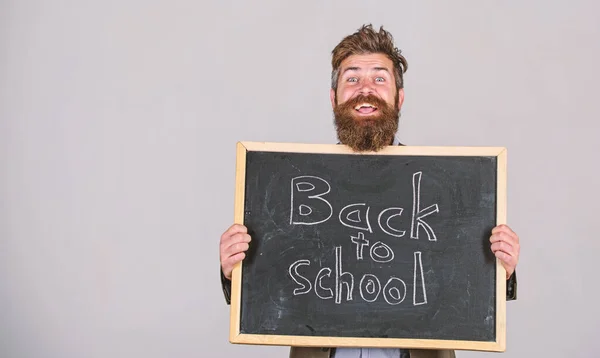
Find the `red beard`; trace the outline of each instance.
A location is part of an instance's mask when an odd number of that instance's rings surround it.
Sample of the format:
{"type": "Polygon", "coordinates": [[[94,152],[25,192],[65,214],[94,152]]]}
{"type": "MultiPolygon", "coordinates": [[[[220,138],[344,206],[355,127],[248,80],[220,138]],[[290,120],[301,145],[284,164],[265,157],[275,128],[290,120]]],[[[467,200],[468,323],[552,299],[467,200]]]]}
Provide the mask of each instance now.
{"type": "Polygon", "coordinates": [[[378,97],[371,95],[364,96],[360,95],[341,104],[336,105],[334,109],[334,117],[338,138],[342,144],[347,145],[357,152],[378,151],[384,147],[392,144],[394,136],[398,129],[399,115],[399,108],[390,105],[378,97]],[[354,107],[363,103],[367,103],[371,104],[377,108],[376,113],[370,116],[366,117],[359,116],[354,107]]]}

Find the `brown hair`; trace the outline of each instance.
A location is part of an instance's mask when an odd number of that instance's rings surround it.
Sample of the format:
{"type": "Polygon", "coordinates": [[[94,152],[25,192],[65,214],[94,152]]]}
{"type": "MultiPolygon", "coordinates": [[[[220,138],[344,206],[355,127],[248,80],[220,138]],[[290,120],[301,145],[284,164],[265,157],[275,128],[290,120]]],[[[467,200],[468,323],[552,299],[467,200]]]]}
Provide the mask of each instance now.
{"type": "Polygon", "coordinates": [[[345,37],[332,51],[332,64],[331,87],[336,92],[341,62],[352,55],[379,53],[386,55],[392,62],[394,66],[394,74],[397,90],[403,89],[403,73],[406,72],[408,65],[406,59],[402,56],[401,51],[394,44],[392,35],[381,26],[379,32],[375,31],[371,24],[364,25],[353,34],[345,37]]]}

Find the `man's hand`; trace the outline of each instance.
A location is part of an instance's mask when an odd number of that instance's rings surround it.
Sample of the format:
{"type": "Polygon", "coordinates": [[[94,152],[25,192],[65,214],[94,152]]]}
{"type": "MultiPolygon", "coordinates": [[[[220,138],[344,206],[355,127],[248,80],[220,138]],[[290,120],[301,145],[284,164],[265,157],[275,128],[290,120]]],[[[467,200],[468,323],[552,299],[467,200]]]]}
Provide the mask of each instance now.
{"type": "Polygon", "coordinates": [[[225,277],[230,280],[231,278],[233,267],[245,258],[245,253],[248,249],[251,238],[247,232],[247,228],[243,225],[238,224],[234,224],[221,235],[220,242],[220,255],[221,269],[225,277]]]}
{"type": "Polygon", "coordinates": [[[509,279],[514,272],[518,262],[520,249],[519,238],[516,233],[507,226],[502,224],[497,226],[492,230],[492,234],[490,238],[491,245],[491,249],[495,256],[499,259],[506,271],[506,278],[509,279]]]}

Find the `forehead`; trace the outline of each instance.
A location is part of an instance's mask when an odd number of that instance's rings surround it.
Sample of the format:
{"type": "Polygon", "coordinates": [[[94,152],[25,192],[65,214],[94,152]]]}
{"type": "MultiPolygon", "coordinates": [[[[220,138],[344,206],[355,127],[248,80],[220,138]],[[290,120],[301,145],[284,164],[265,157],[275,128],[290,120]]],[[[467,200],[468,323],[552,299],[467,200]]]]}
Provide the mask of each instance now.
{"type": "Polygon", "coordinates": [[[343,60],[340,65],[340,69],[342,72],[351,67],[356,67],[362,70],[367,70],[375,68],[386,68],[390,73],[393,69],[393,63],[386,55],[378,53],[373,53],[369,54],[364,54],[352,55],[343,60]]]}

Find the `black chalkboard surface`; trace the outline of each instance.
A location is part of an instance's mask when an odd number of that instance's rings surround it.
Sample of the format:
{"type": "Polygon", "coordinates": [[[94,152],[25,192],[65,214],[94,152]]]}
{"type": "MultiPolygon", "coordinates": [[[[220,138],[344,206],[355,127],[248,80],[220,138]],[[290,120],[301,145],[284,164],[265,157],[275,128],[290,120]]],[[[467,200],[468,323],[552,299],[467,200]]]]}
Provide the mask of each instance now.
{"type": "Polygon", "coordinates": [[[246,225],[253,239],[246,258],[233,272],[230,340],[234,343],[310,346],[338,346],[428,348],[443,348],[500,351],[505,350],[505,271],[490,251],[489,237],[494,226],[506,221],[506,152],[504,148],[424,147],[389,147],[377,153],[355,154],[343,145],[321,145],[242,142],[238,144],[235,221],[246,225]]]}

